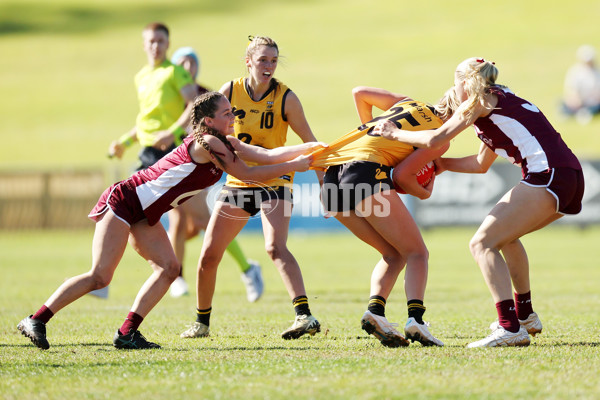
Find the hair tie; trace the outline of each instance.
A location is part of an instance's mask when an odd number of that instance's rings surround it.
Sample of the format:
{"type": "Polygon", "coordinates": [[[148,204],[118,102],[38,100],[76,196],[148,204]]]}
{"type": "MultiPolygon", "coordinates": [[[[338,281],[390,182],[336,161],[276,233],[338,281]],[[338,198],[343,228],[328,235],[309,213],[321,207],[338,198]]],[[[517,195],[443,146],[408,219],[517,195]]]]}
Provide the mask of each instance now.
{"type": "MultiPolygon", "coordinates": [[[[487,61],[483,58],[479,58],[475,60],[479,63],[483,63],[487,61]]],[[[491,62],[492,65],[495,65],[495,62],[491,62]]]]}
{"type": "Polygon", "coordinates": [[[248,46],[249,46],[254,39],[255,37],[252,35],[248,35],[248,41],[249,39],[248,46]]]}

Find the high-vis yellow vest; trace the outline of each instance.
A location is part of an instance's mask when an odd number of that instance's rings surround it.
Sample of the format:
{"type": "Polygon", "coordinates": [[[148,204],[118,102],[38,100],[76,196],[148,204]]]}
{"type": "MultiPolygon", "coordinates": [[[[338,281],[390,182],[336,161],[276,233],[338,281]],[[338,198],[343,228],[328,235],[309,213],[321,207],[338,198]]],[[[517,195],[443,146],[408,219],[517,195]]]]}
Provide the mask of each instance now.
{"type": "Polygon", "coordinates": [[[183,67],[172,64],[168,59],[156,67],[147,65],[135,75],[135,81],[140,109],[136,122],[137,137],[140,144],[145,147],[149,147],[153,145],[156,139],[155,135],[157,131],[166,130],[177,121],[185,108],[185,100],[179,91],[188,84],[194,84],[193,80],[190,75],[183,67]]]}

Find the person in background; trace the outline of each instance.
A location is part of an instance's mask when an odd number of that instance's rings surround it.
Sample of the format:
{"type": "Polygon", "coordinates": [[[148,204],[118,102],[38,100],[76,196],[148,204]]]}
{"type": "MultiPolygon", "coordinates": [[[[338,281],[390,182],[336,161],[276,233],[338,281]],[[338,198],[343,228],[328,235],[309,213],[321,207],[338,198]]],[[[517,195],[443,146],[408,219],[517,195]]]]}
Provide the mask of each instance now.
{"type": "Polygon", "coordinates": [[[565,78],[563,98],[561,104],[561,110],[564,115],[569,116],[574,116],[579,123],[586,124],[590,122],[592,118],[600,112],[600,71],[597,67],[596,62],[596,51],[594,47],[590,45],[583,45],[578,48],[576,53],[577,63],[571,66],[568,70],[565,78]]]}
{"type": "MultiPolygon", "coordinates": [[[[182,263],[180,275],[171,286],[171,296],[178,297],[188,293],[188,286],[183,277],[183,262],[185,253],[185,242],[195,237],[202,231],[206,231],[210,215],[207,199],[208,190],[203,190],[178,208],[179,212],[175,213],[171,210],[168,222],[180,231],[174,233],[169,229],[169,234],[176,256],[182,263]]],[[[264,285],[260,265],[255,261],[247,260],[237,240],[234,238],[226,249],[238,264],[242,273],[241,278],[245,285],[248,302],[256,302],[264,292],[264,285]]],[[[194,49],[190,47],[183,47],[176,50],[171,57],[171,62],[175,65],[179,65],[189,72],[196,85],[199,95],[210,91],[196,82],[200,71],[200,60],[194,49]]]]}
{"type": "Polygon", "coordinates": [[[530,345],[530,334],[534,335],[542,331],[542,323],[532,307],[528,257],[520,238],[529,233],[543,228],[567,214],[577,214],[581,211],[584,188],[584,177],[579,161],[541,111],[533,104],[517,96],[507,87],[496,83],[498,70],[494,63],[481,58],[474,57],[465,60],[458,65],[454,73],[454,85],[449,92],[455,99],[447,103],[443,125],[437,129],[414,132],[401,129],[386,121],[379,123],[373,133],[421,148],[436,148],[447,144],[460,133],[472,125],[481,143],[478,154],[460,158],[439,158],[436,163],[438,174],[445,170],[466,173],[486,173],[499,154],[521,168],[523,179],[500,199],[484,220],[470,242],[470,250],[481,271],[496,306],[498,321],[490,326],[492,333],[483,339],[470,343],[468,348],[530,345]]]}
{"type": "Polygon", "coordinates": [[[60,310],[91,291],[109,285],[128,243],[149,263],[153,272],[140,289],[130,311],[122,325],[116,332],[112,344],[118,349],[146,349],[161,348],[158,344],[149,341],[140,333],[139,328],[144,319],[166,293],[173,280],[178,276],[180,264],[174,252],[164,227],[158,222],[164,213],[184,202],[197,192],[218,182],[224,171],[243,180],[264,180],[294,171],[306,171],[313,159],[303,154],[322,144],[310,143],[269,150],[247,145],[234,138],[227,139],[226,135],[233,133],[233,115],[230,103],[220,92],[208,92],[196,98],[192,105],[192,120],[195,133],[184,139],[183,143],[149,168],[137,172],[127,179],[116,183],[106,189],[88,216],[96,223],[92,246],[92,266],[89,271],[66,280],[35,313],[19,322],[17,329],[40,349],[49,349],[49,344],[46,337],[46,323],[60,310]],[[271,164],[249,167],[243,159],[256,163],[271,164]]]}
{"type": "MultiPolygon", "coordinates": [[[[292,326],[281,334],[284,339],[295,339],[305,334],[313,335],[320,331],[320,323],[311,313],[300,267],[287,246],[288,231],[293,203],[291,190],[293,174],[283,174],[275,179],[246,182],[229,175],[211,216],[205,236],[197,271],[197,297],[195,322],[180,335],[184,338],[208,337],[218,267],[226,248],[244,227],[250,217],[260,212],[265,240],[265,248],[278,270],[291,299],[296,316],[292,326]]],[[[279,54],[278,46],[270,37],[251,37],[246,49],[245,61],[249,74],[247,78],[242,77],[224,84],[220,90],[231,102],[235,116],[235,135],[239,140],[256,147],[271,149],[285,145],[289,125],[304,143],[316,140],[306,119],[300,100],[294,92],[273,77],[278,64],[279,54]]],[[[322,183],[322,173],[318,178],[322,183]]]]}

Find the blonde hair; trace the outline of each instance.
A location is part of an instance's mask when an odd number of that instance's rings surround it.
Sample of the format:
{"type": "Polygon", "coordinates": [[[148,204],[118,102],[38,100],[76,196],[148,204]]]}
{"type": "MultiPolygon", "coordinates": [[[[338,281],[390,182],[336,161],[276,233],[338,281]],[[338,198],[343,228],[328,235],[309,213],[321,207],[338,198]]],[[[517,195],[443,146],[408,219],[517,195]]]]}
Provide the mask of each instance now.
{"type": "Polygon", "coordinates": [[[254,36],[250,35],[248,38],[250,41],[247,46],[246,51],[246,57],[251,57],[256,51],[258,47],[263,46],[271,47],[277,50],[277,54],[279,54],[278,46],[274,40],[269,37],[263,36],[254,36]]]}
{"type": "Polygon", "coordinates": [[[461,103],[456,93],[454,85],[445,92],[443,96],[434,107],[437,116],[439,116],[444,122],[451,118],[455,111],[457,110],[461,103]]]}
{"type": "Polygon", "coordinates": [[[488,61],[482,58],[473,57],[463,61],[457,66],[456,71],[457,77],[464,81],[464,89],[468,96],[466,104],[461,107],[460,113],[467,119],[471,118],[473,114],[475,105],[480,104],[484,105],[485,99],[485,95],[491,93],[492,87],[498,87],[502,88],[506,86],[496,84],[496,80],[498,76],[498,70],[493,62],[488,61]]]}
{"type": "MultiPolygon", "coordinates": [[[[245,55],[246,59],[250,59],[255,53],[260,46],[264,46],[273,48],[277,51],[277,55],[279,58],[279,51],[277,43],[269,37],[263,36],[256,36],[249,35],[248,38],[250,40],[247,46],[245,55]]],[[[273,77],[271,77],[271,84],[274,88],[273,93],[276,93],[278,86],[278,81],[273,77]]]]}

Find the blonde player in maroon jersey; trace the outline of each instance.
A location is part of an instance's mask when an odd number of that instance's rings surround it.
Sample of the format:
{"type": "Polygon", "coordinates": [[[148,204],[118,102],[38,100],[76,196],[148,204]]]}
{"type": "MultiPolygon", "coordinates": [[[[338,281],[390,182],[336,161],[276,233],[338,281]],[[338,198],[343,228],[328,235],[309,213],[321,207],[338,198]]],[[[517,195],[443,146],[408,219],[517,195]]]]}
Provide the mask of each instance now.
{"type": "Polygon", "coordinates": [[[208,92],[196,98],[192,110],[193,135],[188,136],[180,146],[148,168],[137,172],[127,179],[116,183],[104,192],[89,216],[96,224],[92,247],[92,267],[90,271],[67,280],[57,289],[37,312],[21,321],[16,328],[39,348],[48,349],[49,344],[46,338],[46,323],[61,309],[93,290],[101,288],[109,284],[125,250],[128,240],[132,246],[152,266],[153,272],[140,289],[126,320],[114,335],[113,344],[118,349],[136,349],[159,348],[158,344],[147,341],[138,329],[143,320],[164,295],[179,272],[179,263],[162,224],[158,223],[162,214],[179,205],[201,190],[217,182],[224,171],[244,180],[255,180],[266,179],[296,170],[301,171],[308,169],[311,157],[301,155],[321,144],[309,143],[270,150],[244,144],[233,138],[228,139],[224,136],[232,133],[234,116],[229,102],[226,97],[217,92],[208,92]],[[278,164],[250,167],[238,157],[249,161],[268,164],[278,164]],[[237,147],[235,152],[232,143],[237,147]]]}
{"type": "Polygon", "coordinates": [[[542,325],[532,307],[528,258],[520,239],[524,235],[542,228],[567,214],[580,213],[584,187],[584,179],[579,161],[540,110],[533,104],[517,96],[506,87],[495,83],[499,72],[494,63],[481,58],[469,58],[458,65],[454,74],[453,94],[455,101],[448,103],[447,122],[436,130],[422,131],[417,134],[399,129],[385,121],[376,127],[375,132],[391,140],[396,140],[419,147],[434,148],[445,144],[471,125],[482,143],[478,154],[461,158],[442,158],[437,162],[438,174],[445,170],[466,173],[485,173],[499,154],[521,168],[523,180],[501,198],[485,219],[470,242],[471,253],[479,266],[496,305],[499,321],[491,325],[492,333],[486,338],[469,344],[469,347],[523,346],[530,345],[529,334],[541,333],[542,325]]]}

